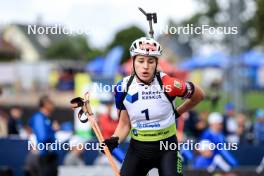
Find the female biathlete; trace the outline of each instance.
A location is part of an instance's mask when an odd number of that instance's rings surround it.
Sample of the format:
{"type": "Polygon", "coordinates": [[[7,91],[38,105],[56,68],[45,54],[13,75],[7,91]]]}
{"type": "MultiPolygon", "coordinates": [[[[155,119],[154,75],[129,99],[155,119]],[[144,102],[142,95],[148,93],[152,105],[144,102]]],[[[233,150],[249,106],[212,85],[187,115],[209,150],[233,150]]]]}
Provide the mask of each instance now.
{"type": "Polygon", "coordinates": [[[185,82],[169,76],[162,72],[157,72],[158,59],[161,55],[162,51],[160,44],[152,38],[142,37],[133,42],[130,49],[130,53],[133,60],[133,74],[125,78],[116,85],[115,90],[115,101],[119,116],[119,123],[112,137],[104,141],[111,151],[118,146],[121,142],[125,140],[130,132],[131,138],[130,144],[121,168],[120,174],[123,176],[146,176],[149,171],[153,168],[157,168],[160,176],[171,176],[182,175],[182,166],[178,164],[178,159],[177,150],[164,146],[171,146],[172,143],[177,144],[176,129],[175,120],[183,113],[188,111],[196,105],[203,99],[204,95],[203,91],[196,85],[190,82],[185,82]],[[175,97],[181,97],[185,99],[183,103],[175,109],[173,104],[175,97]]]}

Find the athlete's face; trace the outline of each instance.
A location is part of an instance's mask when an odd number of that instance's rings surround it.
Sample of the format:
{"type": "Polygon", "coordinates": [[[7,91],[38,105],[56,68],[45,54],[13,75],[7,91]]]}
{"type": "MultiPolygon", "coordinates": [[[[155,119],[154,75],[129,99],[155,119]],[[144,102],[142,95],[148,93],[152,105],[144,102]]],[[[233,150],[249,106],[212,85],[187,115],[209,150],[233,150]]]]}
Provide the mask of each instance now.
{"type": "Polygon", "coordinates": [[[136,72],[140,79],[146,82],[150,82],[153,77],[153,76],[156,66],[157,59],[153,57],[141,56],[136,56],[134,63],[134,67],[136,72]]]}

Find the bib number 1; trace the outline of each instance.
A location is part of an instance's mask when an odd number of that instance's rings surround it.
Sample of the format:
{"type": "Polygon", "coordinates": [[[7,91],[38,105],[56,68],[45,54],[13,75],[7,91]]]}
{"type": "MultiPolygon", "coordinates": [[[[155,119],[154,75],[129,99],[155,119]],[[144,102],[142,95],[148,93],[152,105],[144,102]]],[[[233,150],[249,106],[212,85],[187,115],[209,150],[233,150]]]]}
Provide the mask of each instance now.
{"type": "Polygon", "coordinates": [[[144,109],[146,110],[143,110],[140,112],[145,114],[146,120],[149,120],[149,113],[148,109],[144,109]]]}

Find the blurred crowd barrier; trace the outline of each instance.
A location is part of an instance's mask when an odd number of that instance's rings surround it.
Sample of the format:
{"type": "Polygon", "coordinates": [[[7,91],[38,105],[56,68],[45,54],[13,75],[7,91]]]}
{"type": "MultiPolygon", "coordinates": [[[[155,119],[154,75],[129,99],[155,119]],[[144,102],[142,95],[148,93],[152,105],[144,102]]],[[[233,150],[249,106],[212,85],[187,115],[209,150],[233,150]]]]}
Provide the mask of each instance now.
{"type": "MultiPolygon", "coordinates": [[[[7,139],[0,139],[0,165],[2,169],[6,167],[12,170],[13,174],[17,176],[22,176],[25,168],[24,164],[28,153],[28,141],[14,138],[7,139]]],[[[67,152],[62,150],[58,151],[59,157],[60,171],[60,175],[66,176],[73,172],[77,176],[81,175],[86,172],[92,175],[98,175],[99,172],[100,175],[111,176],[111,168],[107,165],[96,165],[95,160],[101,153],[97,151],[84,151],[83,156],[86,166],[80,166],[76,167],[68,166],[63,166],[63,160],[67,152]],[[78,172],[75,171],[78,170],[78,172]]],[[[238,150],[233,152],[234,156],[239,160],[240,166],[231,171],[241,176],[257,175],[256,170],[257,166],[261,161],[263,155],[264,157],[264,149],[261,145],[257,146],[240,145],[238,150]]],[[[202,169],[198,170],[190,167],[184,166],[185,175],[206,176],[211,174],[206,170],[202,169]]],[[[128,143],[123,143],[121,146],[122,149],[126,150],[128,146],[128,143]]],[[[91,143],[95,143],[98,141],[92,140],[91,143]]]]}

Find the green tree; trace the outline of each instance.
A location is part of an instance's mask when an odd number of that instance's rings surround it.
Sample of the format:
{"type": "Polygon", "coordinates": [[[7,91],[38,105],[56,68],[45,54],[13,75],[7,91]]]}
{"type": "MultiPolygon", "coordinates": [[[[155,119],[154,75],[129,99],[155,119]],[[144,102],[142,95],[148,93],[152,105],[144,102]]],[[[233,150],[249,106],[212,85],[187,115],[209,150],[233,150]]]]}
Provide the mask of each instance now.
{"type": "Polygon", "coordinates": [[[140,37],[146,36],[145,35],[145,33],[139,28],[135,26],[132,26],[121,30],[117,32],[114,38],[114,39],[107,48],[107,52],[108,51],[115,46],[117,46],[118,45],[123,47],[124,49],[124,53],[122,57],[122,63],[130,57],[129,50],[131,43],[136,39],[140,37]]]}
{"type": "MultiPolygon", "coordinates": [[[[264,0],[251,1],[251,3],[255,3],[256,9],[256,13],[252,14],[245,14],[246,9],[252,7],[248,7],[248,0],[241,0],[239,4],[240,7],[234,7],[239,10],[239,30],[238,28],[239,33],[239,37],[243,40],[241,48],[243,50],[251,49],[252,48],[263,43],[264,37],[264,25],[263,21],[264,17],[264,0]]],[[[171,19],[169,24],[172,26],[185,26],[188,24],[193,24],[193,26],[200,26],[206,24],[212,26],[227,26],[234,25],[229,22],[232,18],[232,10],[228,8],[231,5],[229,4],[224,8],[221,3],[224,1],[212,0],[198,0],[199,5],[204,8],[189,18],[182,21],[178,23],[174,23],[171,19]]],[[[193,43],[195,42],[199,44],[204,43],[213,43],[214,39],[212,38],[204,40],[202,35],[191,35],[187,36],[188,40],[187,42],[193,43]]],[[[218,38],[216,43],[222,42],[223,46],[229,46],[228,44],[230,41],[231,36],[227,35],[220,42],[218,38]]],[[[226,1],[229,3],[231,1],[226,1]]]]}
{"type": "Polygon", "coordinates": [[[48,47],[45,53],[45,56],[49,58],[54,58],[59,59],[57,58],[70,59],[89,60],[99,55],[103,54],[103,51],[96,49],[91,48],[88,44],[87,39],[85,36],[81,35],[76,35],[74,36],[68,36],[61,40],[55,43],[54,43],[48,47]]]}
{"type": "Polygon", "coordinates": [[[256,23],[252,24],[256,26],[256,31],[257,35],[256,36],[256,40],[255,44],[258,44],[263,43],[264,37],[264,21],[263,23],[264,17],[264,0],[256,0],[256,5],[257,9],[256,13],[255,18],[254,17],[255,22],[256,23]]]}

